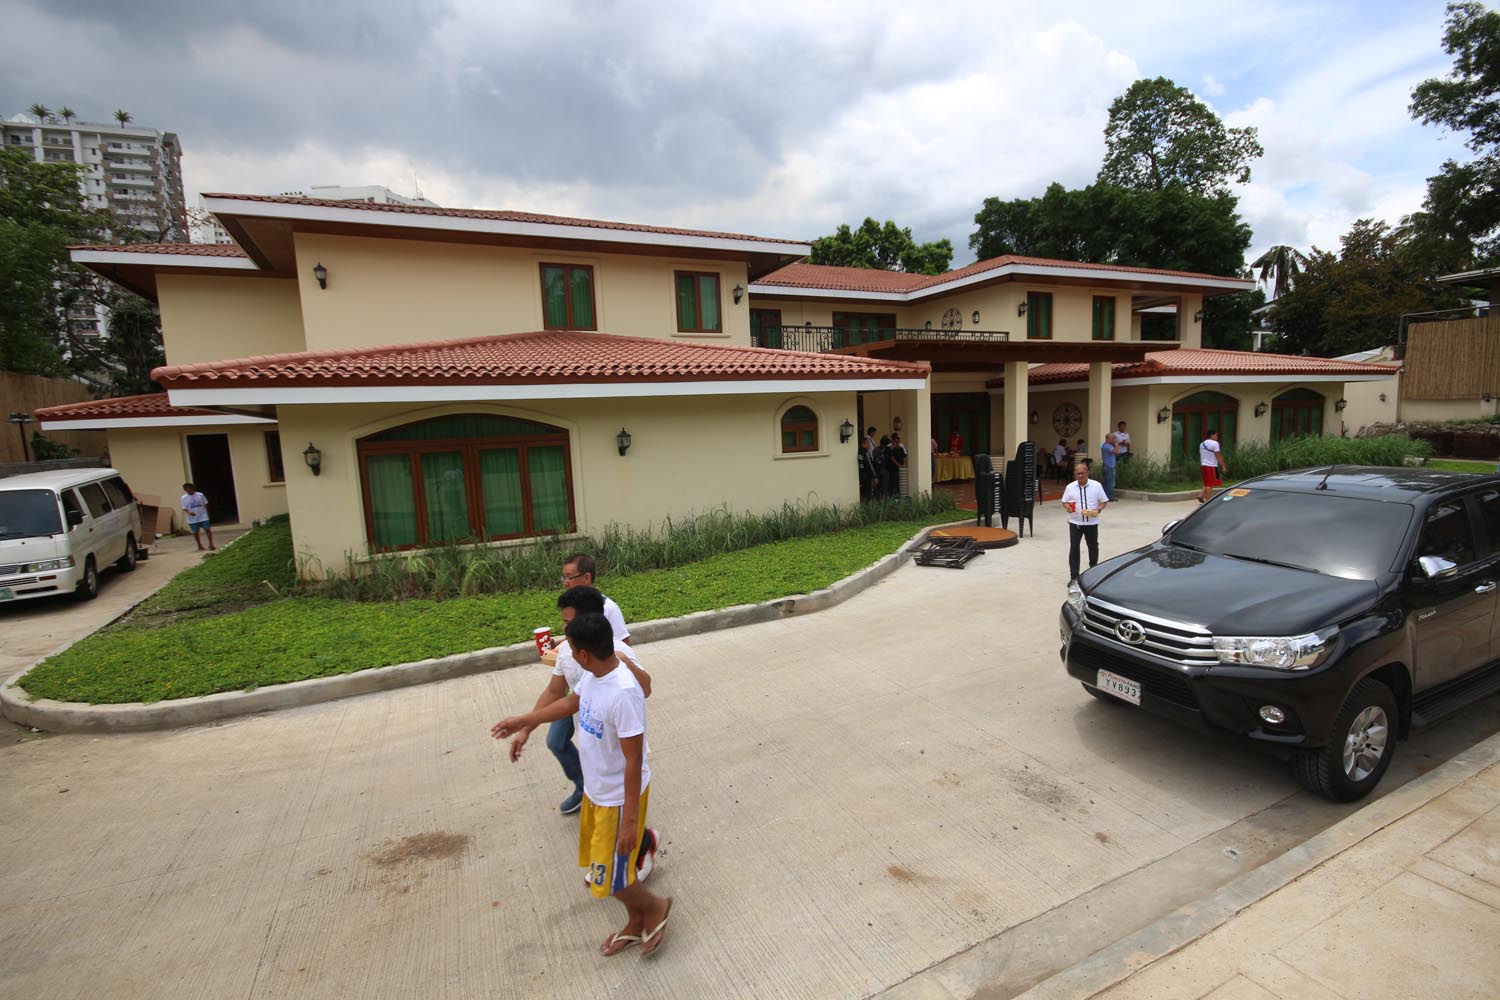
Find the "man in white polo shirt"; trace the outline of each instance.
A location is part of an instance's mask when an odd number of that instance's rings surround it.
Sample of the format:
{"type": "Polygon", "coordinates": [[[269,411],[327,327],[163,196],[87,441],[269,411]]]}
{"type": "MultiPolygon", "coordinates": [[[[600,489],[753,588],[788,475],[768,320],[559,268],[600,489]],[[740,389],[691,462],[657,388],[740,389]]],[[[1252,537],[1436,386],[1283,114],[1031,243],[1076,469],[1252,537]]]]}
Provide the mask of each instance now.
{"type": "Polygon", "coordinates": [[[1218,430],[1209,430],[1200,444],[1200,469],[1202,476],[1202,489],[1199,499],[1200,505],[1213,499],[1214,489],[1222,485],[1221,474],[1227,474],[1228,470],[1223,455],[1220,443],[1218,430]]]}
{"type": "Polygon", "coordinates": [[[1069,581],[1077,579],[1080,572],[1080,541],[1087,542],[1090,569],[1098,562],[1098,516],[1109,500],[1101,484],[1089,478],[1089,468],[1080,462],[1074,468],[1074,481],[1065,488],[1062,498],[1063,507],[1068,511],[1069,535],[1069,581]]]}

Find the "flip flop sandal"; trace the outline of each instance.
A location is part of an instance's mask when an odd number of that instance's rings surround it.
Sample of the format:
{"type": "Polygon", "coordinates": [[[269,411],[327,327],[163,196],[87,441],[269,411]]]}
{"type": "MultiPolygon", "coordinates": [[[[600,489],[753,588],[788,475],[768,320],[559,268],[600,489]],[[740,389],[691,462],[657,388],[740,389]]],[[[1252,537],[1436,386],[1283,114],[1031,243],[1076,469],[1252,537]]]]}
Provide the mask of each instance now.
{"type": "Polygon", "coordinates": [[[664,943],[664,929],[669,919],[673,901],[673,897],[668,897],[666,911],[660,923],[641,938],[642,948],[642,958],[647,958],[656,954],[664,943]],[[662,939],[650,950],[646,950],[645,945],[658,937],[662,939]]]}
{"type": "Polygon", "coordinates": [[[601,954],[605,957],[612,957],[634,945],[640,944],[644,940],[642,936],[626,934],[622,932],[614,934],[601,950],[601,954]],[[606,950],[616,945],[621,946],[612,951],[606,950]]]}

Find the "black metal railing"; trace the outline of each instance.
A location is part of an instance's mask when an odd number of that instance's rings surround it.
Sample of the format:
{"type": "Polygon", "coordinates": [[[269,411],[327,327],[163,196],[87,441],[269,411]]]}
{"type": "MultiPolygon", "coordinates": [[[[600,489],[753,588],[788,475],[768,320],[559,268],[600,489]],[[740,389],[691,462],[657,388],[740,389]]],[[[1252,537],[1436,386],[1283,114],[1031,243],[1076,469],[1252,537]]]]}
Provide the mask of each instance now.
{"type": "Polygon", "coordinates": [[[889,341],[935,343],[995,343],[1009,341],[1008,331],[970,330],[950,330],[919,328],[894,328],[850,329],[841,327],[804,325],[800,326],[778,326],[766,326],[752,332],[752,346],[815,353],[831,352],[848,347],[889,341]]]}

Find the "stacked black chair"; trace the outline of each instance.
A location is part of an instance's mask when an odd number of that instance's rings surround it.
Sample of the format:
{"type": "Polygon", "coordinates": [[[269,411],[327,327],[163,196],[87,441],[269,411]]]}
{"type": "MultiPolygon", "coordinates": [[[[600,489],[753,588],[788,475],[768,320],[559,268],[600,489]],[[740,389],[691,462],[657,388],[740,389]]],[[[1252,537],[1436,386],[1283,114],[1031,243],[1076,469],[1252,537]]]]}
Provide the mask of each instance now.
{"type": "Polygon", "coordinates": [[[1006,482],[1001,509],[1001,523],[1003,528],[1007,528],[1010,517],[1018,518],[1018,535],[1024,537],[1026,524],[1030,524],[1034,536],[1034,506],[1039,493],[1036,471],[1036,444],[1030,441],[1019,444],[1015,459],[1007,463],[1006,482]]]}
{"type": "Polygon", "coordinates": [[[972,457],[975,471],[976,526],[992,526],[994,517],[1000,513],[1002,506],[1004,477],[994,471],[990,456],[986,454],[977,454],[972,457]]]}

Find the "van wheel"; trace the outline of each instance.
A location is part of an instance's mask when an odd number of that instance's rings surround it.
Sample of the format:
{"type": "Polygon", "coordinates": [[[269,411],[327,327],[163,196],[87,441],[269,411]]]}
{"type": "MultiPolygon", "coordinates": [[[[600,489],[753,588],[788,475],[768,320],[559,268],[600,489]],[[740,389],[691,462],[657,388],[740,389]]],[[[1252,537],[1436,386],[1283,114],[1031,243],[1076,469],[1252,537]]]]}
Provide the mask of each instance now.
{"type": "Polygon", "coordinates": [[[1398,712],[1394,696],[1386,684],[1367,678],[1356,685],[1337,716],[1324,748],[1294,757],[1294,772],[1305,787],[1333,801],[1348,802],[1362,798],[1376,786],[1387,769],[1394,753],[1398,712]]]}
{"type": "Polygon", "coordinates": [[[136,568],[138,557],[138,551],[134,534],[128,534],[126,541],[125,554],[117,561],[116,565],[122,572],[131,572],[136,568]]]}
{"type": "Polygon", "coordinates": [[[92,600],[98,595],[98,574],[94,558],[91,554],[86,559],[83,577],[79,581],[75,589],[75,596],[82,601],[92,600]]]}

